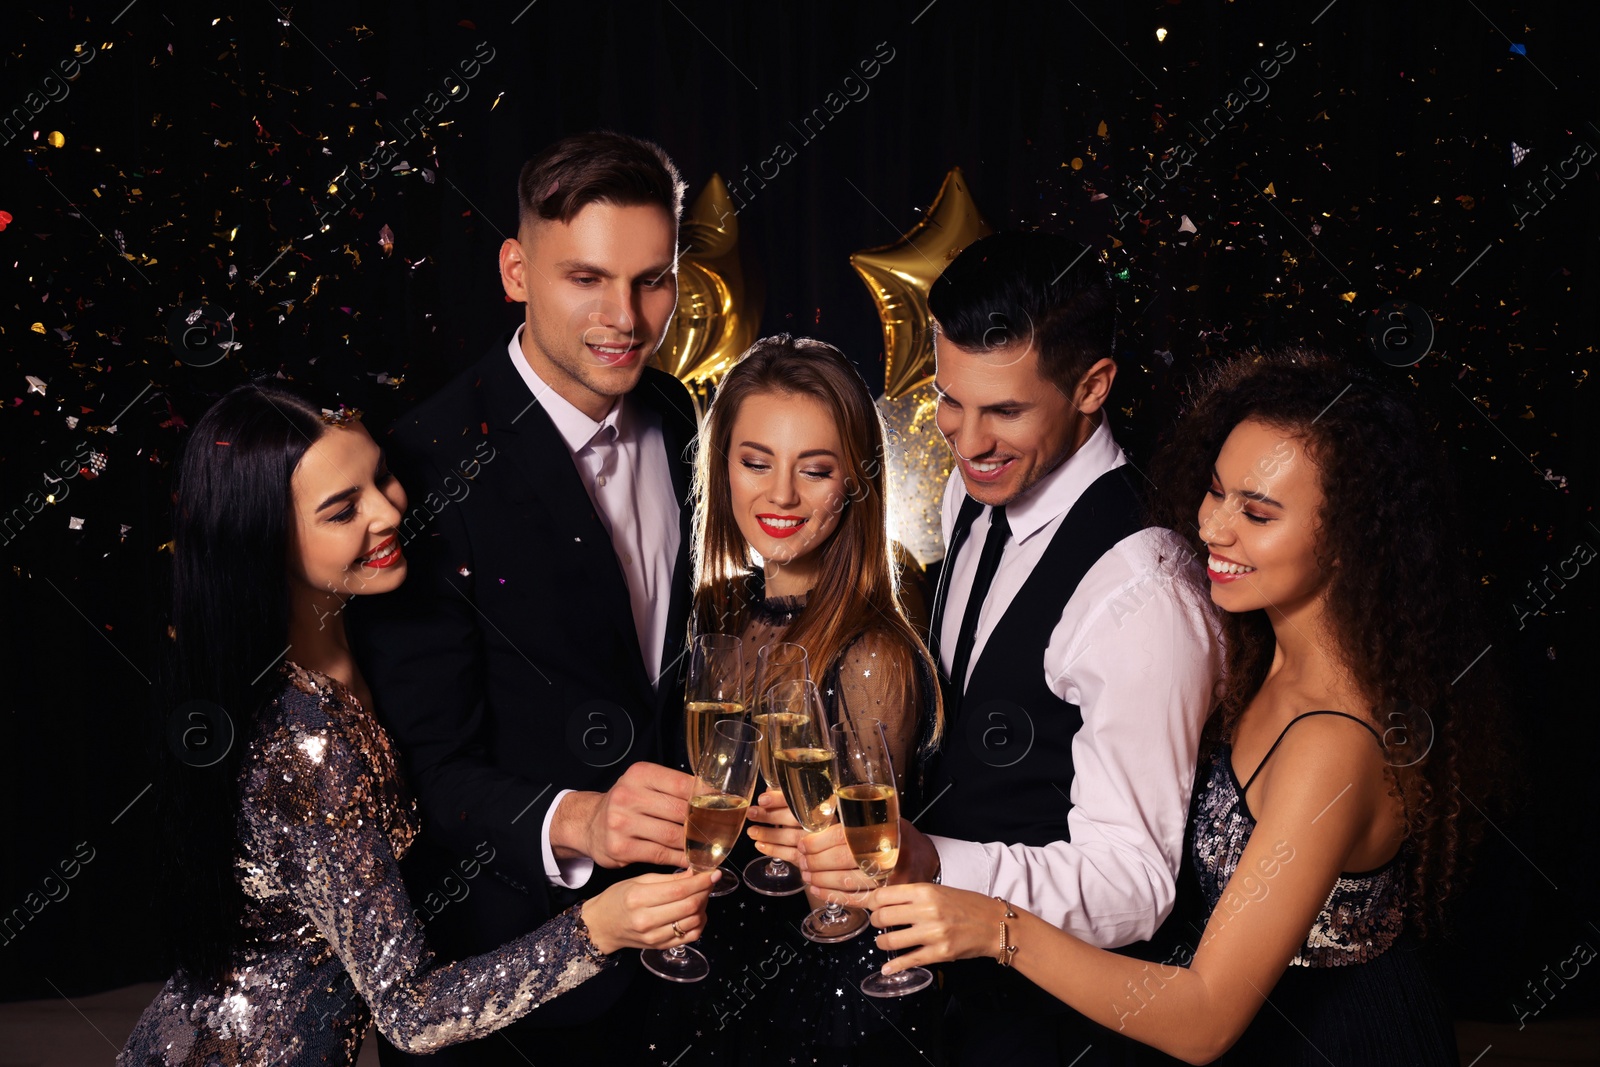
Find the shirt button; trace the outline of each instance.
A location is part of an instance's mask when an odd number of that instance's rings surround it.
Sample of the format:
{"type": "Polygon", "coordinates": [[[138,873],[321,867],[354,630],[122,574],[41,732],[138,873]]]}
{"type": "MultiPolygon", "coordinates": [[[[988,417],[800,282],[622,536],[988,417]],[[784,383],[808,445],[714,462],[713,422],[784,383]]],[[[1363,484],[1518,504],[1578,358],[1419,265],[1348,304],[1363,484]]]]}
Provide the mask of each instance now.
{"type": "Polygon", "coordinates": [[[599,475],[596,480],[599,487],[604,487],[607,483],[607,477],[604,475],[599,475]]]}
{"type": "Polygon", "coordinates": [[[631,566],[633,562],[631,554],[625,553],[623,557],[623,562],[625,566],[631,566]]]}

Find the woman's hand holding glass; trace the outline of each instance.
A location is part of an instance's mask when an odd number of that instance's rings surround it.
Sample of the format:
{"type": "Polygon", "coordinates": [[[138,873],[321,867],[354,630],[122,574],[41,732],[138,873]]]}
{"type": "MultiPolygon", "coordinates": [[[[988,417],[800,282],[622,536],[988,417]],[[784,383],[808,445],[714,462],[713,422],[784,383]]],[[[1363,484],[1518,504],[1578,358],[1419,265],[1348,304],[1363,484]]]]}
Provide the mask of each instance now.
{"type": "MultiPolygon", "coordinates": [[[[684,848],[690,869],[698,873],[714,872],[728,856],[742,829],[755,786],[757,771],[757,749],[762,733],[746,721],[728,720],[717,723],[696,768],[695,789],[684,824],[684,848]]],[[[667,952],[653,949],[641,953],[642,964],[657,976],[676,982],[698,982],[709,974],[710,966],[703,953],[686,947],[688,931],[680,924],[669,927],[676,936],[667,952]]]]}
{"type": "MultiPolygon", "coordinates": [[[[860,870],[878,886],[884,886],[897,863],[900,844],[899,798],[889,747],[881,721],[870,718],[856,718],[846,714],[831,729],[838,814],[846,842],[860,870]]],[[[933,982],[931,973],[917,966],[890,973],[882,972],[866,976],[859,985],[864,994],[875,997],[897,997],[924,989],[933,982]]]]}
{"type": "Polygon", "coordinates": [[[706,908],[710,889],[722,873],[717,871],[695,872],[686,871],[675,874],[649,873],[616,883],[583,904],[582,915],[593,943],[602,952],[609,954],[623,948],[658,949],[683,945],[698,939],[706,923],[706,908]]]}
{"type": "Polygon", "coordinates": [[[1017,941],[1014,932],[1025,914],[1013,907],[1014,918],[1007,918],[1005,903],[982,894],[929,883],[888,886],[868,894],[865,904],[872,910],[872,925],[886,930],[876,937],[876,944],[885,951],[914,950],[892,958],[883,968],[884,975],[892,975],[923,965],[980,957],[998,958],[1000,922],[1007,922],[1010,943],[1017,941]]]}

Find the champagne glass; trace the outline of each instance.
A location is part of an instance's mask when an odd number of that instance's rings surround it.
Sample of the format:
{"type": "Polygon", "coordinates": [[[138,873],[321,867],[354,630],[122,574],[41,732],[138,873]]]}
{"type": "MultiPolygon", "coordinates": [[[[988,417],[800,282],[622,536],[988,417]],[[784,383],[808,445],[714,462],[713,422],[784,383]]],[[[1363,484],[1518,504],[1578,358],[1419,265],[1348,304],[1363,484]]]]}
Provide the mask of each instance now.
{"type": "MultiPolygon", "coordinates": [[[[900,841],[899,800],[888,745],[881,720],[845,715],[831,729],[835,759],[835,779],[839,820],[844,825],[846,839],[860,869],[879,886],[885,885],[898,859],[900,841]]],[[[902,996],[921,990],[933,982],[931,972],[920,966],[890,976],[874,972],[858,984],[865,995],[882,998],[902,996]]]]}
{"type": "MultiPolygon", "coordinates": [[[[762,647],[758,653],[754,681],[749,697],[753,720],[763,735],[760,754],[761,771],[767,788],[771,790],[782,789],[771,756],[771,740],[777,731],[777,724],[772,718],[773,714],[793,716],[793,712],[774,712],[767,706],[766,694],[780,682],[796,679],[809,680],[809,664],[806,650],[800,645],[789,642],[776,642],[762,647]]],[[[773,857],[756,859],[746,865],[743,872],[745,884],[758,893],[770,896],[787,896],[804,892],[804,883],[798,870],[783,860],[773,857]]]]}
{"type": "MultiPolygon", "coordinates": [[[[778,733],[770,742],[782,791],[794,817],[808,833],[818,833],[833,824],[836,806],[833,776],[833,757],[826,713],[818,687],[809,680],[791,679],[774,686],[768,693],[768,704],[776,712],[770,716],[778,733]]],[[[832,901],[810,912],[802,924],[802,933],[810,940],[826,944],[836,943],[858,936],[868,925],[868,912],[832,901]]]]}
{"type": "MultiPolygon", "coordinates": [[[[718,722],[696,768],[695,794],[690,803],[685,822],[685,848],[690,868],[699,873],[719,868],[740,835],[755,786],[757,750],[761,732],[742,719],[718,722]]],[[[710,965],[702,952],[685,945],[666,950],[642,950],[640,960],[649,971],[669,981],[688,983],[702,980],[710,973],[710,965]]]]}
{"type": "MultiPolygon", "coordinates": [[[[685,703],[685,741],[688,766],[692,769],[696,767],[711,741],[716,724],[728,720],[741,721],[745,715],[742,644],[737,637],[724,634],[701,634],[694,638],[691,647],[685,703]]],[[[738,876],[727,870],[711,892],[712,897],[722,897],[736,891],[740,883],[738,876]]]]}

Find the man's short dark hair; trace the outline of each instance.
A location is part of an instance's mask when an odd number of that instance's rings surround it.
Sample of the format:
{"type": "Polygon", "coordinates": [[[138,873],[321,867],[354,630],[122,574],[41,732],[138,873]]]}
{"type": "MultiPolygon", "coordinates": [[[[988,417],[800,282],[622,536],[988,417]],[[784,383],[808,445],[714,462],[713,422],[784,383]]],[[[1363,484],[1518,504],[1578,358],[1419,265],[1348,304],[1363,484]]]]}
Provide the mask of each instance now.
{"type": "Polygon", "coordinates": [[[519,178],[519,225],[525,225],[537,219],[570,222],[584,206],[597,201],[623,205],[653,204],[662,207],[676,224],[680,218],[686,185],[665,150],[651,141],[612,131],[595,131],[566,137],[551,144],[524,165],[519,178]]]}
{"type": "Polygon", "coordinates": [[[1039,353],[1041,373],[1070,397],[1083,375],[1098,360],[1114,356],[1115,302],[1105,268],[1079,243],[1040,231],[1013,231],[988,235],[967,246],[932,284],[928,300],[929,309],[946,339],[963,350],[1000,352],[1001,348],[1019,352],[1032,339],[1039,353]]]}

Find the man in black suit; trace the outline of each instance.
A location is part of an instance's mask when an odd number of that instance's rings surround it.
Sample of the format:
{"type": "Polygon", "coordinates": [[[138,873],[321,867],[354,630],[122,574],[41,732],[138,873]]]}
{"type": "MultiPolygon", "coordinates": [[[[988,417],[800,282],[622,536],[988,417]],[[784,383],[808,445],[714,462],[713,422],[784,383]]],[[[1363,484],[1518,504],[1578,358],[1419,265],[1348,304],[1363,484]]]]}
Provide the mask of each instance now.
{"type": "MultiPolygon", "coordinates": [[[[689,610],[690,489],[696,416],[688,391],[671,376],[645,365],[663,339],[675,307],[677,229],[685,186],[660,147],[617,133],[593,133],[564,138],[525,165],[519,181],[520,221],[517,238],[505,240],[498,259],[505,293],[527,307],[524,325],[395,426],[382,443],[413,502],[400,534],[412,574],[393,594],[365,598],[351,631],[381,719],[398,744],[425,826],[408,864],[408,881],[430,944],[446,959],[476,954],[519,935],[614,881],[629,864],[682,865],[683,821],[693,779],[666,766],[682,747],[677,672],[689,610]]],[[[547,1063],[568,1053],[603,1054],[649,983],[633,960],[551,1003],[511,1029],[433,1057],[411,1058],[384,1046],[384,1063],[547,1063]]]]}

